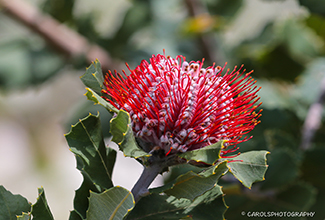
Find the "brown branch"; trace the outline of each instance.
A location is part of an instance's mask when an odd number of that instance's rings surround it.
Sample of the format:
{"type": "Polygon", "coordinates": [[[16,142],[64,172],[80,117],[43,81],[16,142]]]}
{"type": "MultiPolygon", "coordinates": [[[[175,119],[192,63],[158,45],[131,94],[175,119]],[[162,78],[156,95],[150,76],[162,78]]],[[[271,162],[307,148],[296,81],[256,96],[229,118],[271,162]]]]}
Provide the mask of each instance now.
{"type": "Polygon", "coordinates": [[[109,68],[114,69],[112,65],[112,60],[110,56],[107,52],[97,45],[89,43],[87,39],[68,27],[60,23],[51,17],[43,14],[36,8],[24,1],[18,0],[0,0],[0,6],[3,10],[6,13],[20,22],[27,26],[28,28],[37,33],[51,46],[58,51],[63,54],[68,58],[73,60],[79,57],[85,57],[89,63],[93,61],[97,58],[101,62],[103,70],[106,72],[109,68]]]}
{"type": "MultiPolygon", "coordinates": [[[[201,50],[205,58],[211,63],[216,62],[216,63],[221,62],[222,58],[222,57],[218,50],[216,41],[211,33],[202,33],[198,35],[198,39],[201,46],[201,50]]],[[[195,17],[196,17],[202,14],[207,14],[208,12],[200,0],[185,0],[186,5],[188,9],[190,16],[195,17]]]]}
{"type": "Polygon", "coordinates": [[[320,128],[322,117],[323,110],[325,102],[325,76],[321,82],[321,86],[319,95],[315,103],[313,103],[310,107],[306,118],[303,126],[302,137],[302,142],[300,148],[304,150],[306,150],[311,147],[311,143],[315,135],[316,131],[320,128]]]}

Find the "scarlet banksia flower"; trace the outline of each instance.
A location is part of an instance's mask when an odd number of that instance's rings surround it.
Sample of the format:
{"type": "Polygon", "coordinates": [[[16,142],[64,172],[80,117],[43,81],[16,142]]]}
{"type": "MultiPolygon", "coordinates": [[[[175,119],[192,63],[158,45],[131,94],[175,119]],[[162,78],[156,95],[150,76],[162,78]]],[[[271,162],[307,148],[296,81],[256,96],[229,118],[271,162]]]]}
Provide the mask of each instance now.
{"type": "Polygon", "coordinates": [[[255,86],[256,81],[250,77],[251,72],[247,73],[241,67],[237,70],[236,66],[232,71],[228,70],[222,75],[224,68],[215,65],[203,68],[203,60],[187,62],[183,56],[179,55],[175,59],[168,56],[158,54],[152,56],[148,63],[145,59],[133,70],[128,67],[131,73],[127,76],[123,70],[123,75],[116,72],[106,74],[105,83],[106,88],[102,92],[107,94],[109,98],[105,97],[112,105],[119,109],[123,109],[128,112],[131,118],[133,131],[136,137],[164,150],[166,155],[199,149],[222,140],[227,141],[221,152],[221,157],[227,157],[227,153],[237,151],[236,145],[251,138],[247,135],[259,122],[260,112],[255,112],[259,105],[257,92],[261,89],[255,86]]]}

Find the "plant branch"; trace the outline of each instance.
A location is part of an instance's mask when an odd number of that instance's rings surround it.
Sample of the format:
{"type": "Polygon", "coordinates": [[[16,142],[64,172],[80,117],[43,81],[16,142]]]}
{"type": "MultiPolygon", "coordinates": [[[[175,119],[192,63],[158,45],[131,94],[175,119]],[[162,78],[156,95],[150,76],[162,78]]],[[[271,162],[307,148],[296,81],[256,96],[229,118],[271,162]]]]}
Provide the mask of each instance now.
{"type": "Polygon", "coordinates": [[[52,47],[72,60],[81,57],[85,57],[88,63],[90,63],[96,59],[96,58],[100,60],[102,67],[105,72],[112,67],[112,60],[109,54],[103,49],[99,46],[94,44],[90,44],[87,39],[73,30],[62,24],[57,21],[51,17],[43,14],[36,8],[24,1],[18,0],[0,0],[0,7],[2,7],[4,12],[14,18],[28,27],[28,28],[37,33],[52,47]]]}
{"type": "Polygon", "coordinates": [[[302,137],[302,142],[300,148],[304,150],[306,150],[311,147],[311,143],[314,137],[316,132],[319,128],[321,124],[322,114],[325,102],[325,76],[321,82],[321,86],[319,95],[315,103],[313,103],[310,107],[306,118],[303,126],[302,137]]]}
{"type": "Polygon", "coordinates": [[[156,163],[151,166],[145,167],[144,168],[143,172],[131,191],[134,197],[136,204],[140,199],[140,198],[145,196],[149,194],[148,188],[153,181],[157,176],[164,168],[161,164],[157,163],[156,163]]]}
{"type": "Polygon", "coordinates": [[[146,196],[150,193],[149,192],[148,188],[155,178],[167,168],[175,165],[182,164],[187,162],[188,161],[182,158],[181,158],[174,154],[175,155],[170,155],[168,156],[157,154],[157,152],[153,151],[151,156],[149,157],[147,161],[150,164],[147,166],[145,166],[143,172],[131,191],[134,197],[136,204],[141,198],[142,197],[146,196]]]}

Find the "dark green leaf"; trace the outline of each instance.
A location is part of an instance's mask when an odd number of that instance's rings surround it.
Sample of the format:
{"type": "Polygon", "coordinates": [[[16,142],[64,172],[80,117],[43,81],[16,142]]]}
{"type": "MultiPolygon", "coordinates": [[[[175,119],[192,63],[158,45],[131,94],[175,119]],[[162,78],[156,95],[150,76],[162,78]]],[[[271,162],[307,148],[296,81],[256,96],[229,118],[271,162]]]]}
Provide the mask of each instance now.
{"type": "Polygon", "coordinates": [[[30,220],[31,214],[29,213],[24,213],[23,211],[22,215],[17,216],[17,220],[30,220]]]}
{"type": "Polygon", "coordinates": [[[308,27],[312,29],[323,41],[324,43],[325,41],[325,27],[324,29],[325,18],[324,16],[316,15],[317,14],[312,14],[308,17],[307,17],[305,21],[308,27]]]}
{"type": "Polygon", "coordinates": [[[95,185],[88,175],[85,171],[81,171],[81,172],[83,176],[83,182],[79,189],[76,190],[74,200],[74,209],[70,214],[69,220],[77,220],[86,219],[86,212],[88,209],[89,205],[89,201],[90,191],[99,192],[97,193],[101,192],[101,190],[99,186],[95,185]]]}
{"type": "Polygon", "coordinates": [[[10,192],[5,189],[1,184],[0,186],[0,218],[6,220],[16,219],[17,214],[18,215],[22,215],[23,212],[29,212],[31,208],[31,206],[28,202],[26,198],[25,198],[20,195],[14,195],[10,192]]]}
{"type": "Polygon", "coordinates": [[[266,163],[266,155],[270,152],[264,151],[251,151],[249,152],[243,153],[232,159],[230,159],[228,164],[229,170],[243,185],[249,188],[250,188],[253,182],[264,180],[264,176],[268,166],[266,163]]]}
{"type": "Polygon", "coordinates": [[[227,208],[224,202],[221,189],[218,185],[214,187],[197,198],[192,202],[189,200],[184,198],[178,199],[172,196],[161,195],[154,193],[146,197],[142,198],[131,212],[127,218],[131,220],[139,219],[144,220],[149,220],[153,219],[157,220],[164,219],[176,220],[189,218],[196,219],[224,219],[223,215],[227,208]]]}
{"type": "Polygon", "coordinates": [[[39,188],[38,191],[39,197],[38,195],[37,201],[36,203],[32,205],[32,209],[31,213],[33,217],[33,220],[54,220],[53,216],[47,203],[44,190],[43,188],[39,188]]]}
{"type": "Polygon", "coordinates": [[[138,147],[138,146],[134,137],[133,132],[131,126],[130,117],[128,113],[123,110],[120,110],[116,117],[111,120],[111,131],[110,131],[113,136],[112,142],[113,141],[119,145],[121,151],[123,151],[124,155],[130,157],[137,158],[145,156],[150,156],[150,155],[138,147]]]}
{"type": "Polygon", "coordinates": [[[74,200],[74,210],[70,215],[70,220],[86,219],[86,210],[88,209],[89,203],[88,197],[90,196],[90,190],[99,193],[113,186],[111,179],[111,177],[116,157],[116,151],[110,148],[106,148],[102,136],[99,116],[90,115],[89,116],[81,120],[77,124],[73,126],[70,132],[65,136],[72,152],[76,154],[77,163],[77,167],[81,172],[83,176],[83,182],[79,189],[76,192],[74,200]]]}
{"type": "Polygon", "coordinates": [[[135,203],[131,192],[121,187],[117,186],[106,191],[100,194],[92,192],[90,193],[89,204],[89,209],[87,212],[87,220],[102,220],[106,219],[119,220],[124,218],[133,208],[135,203]]]}
{"type": "MultiPolygon", "coordinates": [[[[74,210],[70,212],[69,220],[83,220],[84,219],[81,214],[80,214],[75,210],[74,210]]],[[[88,206],[87,207],[88,209],[88,206]]]]}
{"type": "Polygon", "coordinates": [[[169,195],[173,196],[177,198],[185,198],[193,201],[196,198],[200,196],[206,192],[212,189],[216,184],[219,178],[223,175],[228,171],[227,162],[223,162],[206,170],[199,174],[193,173],[195,172],[190,171],[183,175],[181,175],[174,181],[164,186],[149,190],[152,192],[163,192],[169,195]]]}
{"type": "Polygon", "coordinates": [[[215,186],[215,187],[201,196],[196,199],[185,211],[184,213],[188,214],[194,218],[192,219],[203,219],[201,220],[210,219],[225,219],[224,215],[228,207],[225,203],[223,196],[220,196],[223,194],[220,187],[219,186],[215,186]]]}
{"type": "Polygon", "coordinates": [[[179,156],[183,158],[188,160],[192,160],[197,162],[201,162],[209,164],[214,164],[219,158],[220,160],[220,150],[222,149],[223,141],[220,141],[216,143],[197,150],[189,151],[185,153],[180,154],[179,156]]]}
{"type": "Polygon", "coordinates": [[[294,184],[289,186],[288,188],[277,195],[277,200],[280,202],[278,203],[287,204],[289,209],[289,206],[291,210],[299,211],[304,210],[308,210],[314,202],[315,201],[316,191],[314,187],[308,184],[300,182],[294,184]]]}
{"type": "Polygon", "coordinates": [[[320,219],[325,216],[325,208],[324,210],[325,204],[325,190],[324,188],[322,189],[318,189],[316,200],[313,205],[313,206],[308,209],[315,212],[314,220],[315,219],[320,219]]]}
{"type": "MultiPolygon", "coordinates": [[[[309,209],[314,202],[316,193],[315,188],[308,184],[301,182],[297,181],[296,183],[288,185],[286,188],[282,189],[273,190],[265,192],[266,191],[252,190],[247,191],[243,194],[238,194],[229,195],[225,196],[226,201],[229,206],[229,210],[226,214],[227,219],[250,219],[245,213],[243,216],[242,212],[246,213],[259,212],[282,212],[286,211],[289,212],[314,211],[313,209],[309,209]]],[[[274,216],[274,218],[269,219],[279,219],[279,217],[274,216]]],[[[305,219],[303,218],[296,218],[299,219],[305,219]]],[[[320,217],[315,219],[321,219],[320,217]]],[[[314,213],[316,215],[318,214],[314,213]]]]}
{"type": "Polygon", "coordinates": [[[174,197],[165,195],[161,195],[153,193],[148,196],[144,197],[139,201],[135,207],[127,217],[128,220],[139,220],[137,219],[146,220],[151,220],[153,219],[158,220],[167,219],[174,220],[178,220],[187,216],[187,214],[183,214],[184,209],[191,204],[190,200],[186,199],[178,199],[174,197]]]}
{"type": "Polygon", "coordinates": [[[235,0],[229,1],[218,0],[214,1],[209,1],[208,4],[208,10],[209,10],[211,14],[216,14],[224,16],[234,17],[234,16],[239,9],[240,9],[243,4],[243,0],[235,0]]]}
{"type": "Polygon", "coordinates": [[[293,82],[296,78],[304,69],[304,65],[298,60],[291,56],[289,49],[285,43],[281,43],[277,45],[267,49],[262,53],[260,53],[260,57],[258,57],[257,62],[258,62],[256,70],[259,72],[260,76],[271,78],[279,79],[293,82]]]}
{"type": "Polygon", "coordinates": [[[83,165],[82,169],[86,172],[94,183],[99,186],[103,189],[107,189],[113,186],[111,179],[110,167],[108,167],[108,163],[112,163],[106,158],[108,157],[105,145],[103,138],[99,116],[88,114],[90,115],[80,121],[75,125],[73,125],[70,132],[66,136],[67,141],[72,152],[82,159],[83,165]]]}
{"type": "Polygon", "coordinates": [[[43,4],[43,9],[45,12],[45,13],[49,14],[57,20],[63,23],[68,21],[72,21],[73,17],[73,10],[75,1],[73,0],[46,0],[43,4]]]}
{"type": "Polygon", "coordinates": [[[293,152],[283,149],[275,149],[277,150],[273,150],[269,157],[269,169],[265,176],[266,180],[262,184],[261,189],[267,189],[280,187],[288,184],[294,181],[298,176],[298,171],[299,173],[297,162],[296,162],[294,157],[293,152]]]}
{"type": "Polygon", "coordinates": [[[299,0],[299,3],[304,6],[308,8],[311,11],[309,12],[315,13],[320,15],[325,16],[325,4],[323,0],[299,0]]]}
{"type": "Polygon", "coordinates": [[[118,109],[117,109],[96,93],[91,89],[90,88],[86,88],[87,92],[85,95],[87,96],[88,100],[90,100],[94,102],[96,104],[102,105],[104,107],[111,112],[113,112],[118,113],[118,109]]]}
{"type": "Polygon", "coordinates": [[[104,79],[100,63],[98,60],[96,60],[88,67],[84,75],[81,76],[81,80],[84,84],[84,85],[88,87],[94,91],[99,95],[101,95],[101,91],[103,88],[104,79]]]}
{"type": "Polygon", "coordinates": [[[311,183],[315,186],[325,189],[325,185],[324,176],[320,174],[324,173],[325,167],[324,159],[325,157],[325,149],[323,148],[317,148],[315,149],[311,149],[305,152],[304,151],[304,156],[303,161],[301,166],[302,178],[306,181],[310,182],[311,183]]]}

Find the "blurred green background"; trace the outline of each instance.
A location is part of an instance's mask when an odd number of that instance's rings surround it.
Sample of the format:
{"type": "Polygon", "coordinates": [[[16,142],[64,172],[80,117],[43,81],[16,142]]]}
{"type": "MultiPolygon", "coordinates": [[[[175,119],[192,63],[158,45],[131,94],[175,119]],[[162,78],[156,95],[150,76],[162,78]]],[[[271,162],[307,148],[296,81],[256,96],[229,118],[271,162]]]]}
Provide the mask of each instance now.
{"type": "MultiPolygon", "coordinates": [[[[72,0],[0,0],[0,183],[12,192],[21,194],[33,202],[37,196],[37,187],[44,186],[48,201],[56,219],[67,219],[72,206],[74,191],[80,184],[82,179],[75,167],[74,156],[70,152],[63,136],[78,119],[84,117],[90,112],[100,112],[103,124],[108,123],[109,115],[86,100],[84,87],[79,78],[93,59],[98,58],[103,65],[105,73],[108,69],[122,70],[125,61],[133,68],[141,61],[166,50],[166,55],[175,56],[182,53],[189,60],[201,60],[204,56],[206,65],[214,63],[223,66],[226,61],[229,69],[244,64],[247,70],[254,70],[253,76],[262,88],[260,92],[263,111],[262,122],[253,130],[254,139],[239,145],[241,151],[266,149],[272,153],[268,157],[269,167],[265,181],[255,184],[250,191],[227,175],[222,180],[226,203],[230,207],[225,215],[227,219],[248,219],[241,211],[315,211],[314,219],[325,219],[325,205],[325,133],[323,108],[325,96],[325,1],[321,0],[115,0],[76,1],[72,0]],[[316,106],[316,110],[307,117],[310,106],[316,106]],[[69,44],[61,47],[57,39],[62,39],[69,44]],[[310,134],[310,138],[303,142],[303,134],[310,134]],[[58,23],[44,23],[55,19],[58,23]],[[304,124],[312,126],[304,131],[304,124]],[[92,54],[92,48],[96,49],[97,53],[92,54]]],[[[130,189],[141,170],[140,166],[132,178],[123,174],[134,166],[120,158],[120,169],[115,171],[115,183],[130,189]]],[[[167,179],[189,168],[181,167],[171,171],[167,179]]]]}

